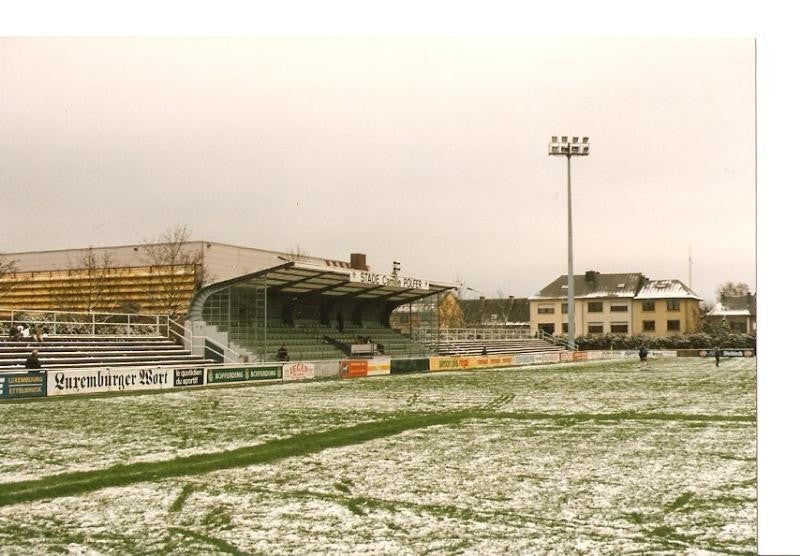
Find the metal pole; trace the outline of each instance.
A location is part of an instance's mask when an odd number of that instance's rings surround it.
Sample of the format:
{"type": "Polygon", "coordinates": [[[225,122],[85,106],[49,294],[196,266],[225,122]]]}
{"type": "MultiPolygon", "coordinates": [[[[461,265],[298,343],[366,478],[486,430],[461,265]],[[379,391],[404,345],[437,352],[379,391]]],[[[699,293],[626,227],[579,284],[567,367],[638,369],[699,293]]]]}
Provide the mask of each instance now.
{"type": "Polygon", "coordinates": [[[574,295],[573,253],[572,220],[571,193],[571,156],[567,153],[567,191],[568,213],[568,336],[569,346],[571,350],[575,350],[575,318],[574,295]]]}

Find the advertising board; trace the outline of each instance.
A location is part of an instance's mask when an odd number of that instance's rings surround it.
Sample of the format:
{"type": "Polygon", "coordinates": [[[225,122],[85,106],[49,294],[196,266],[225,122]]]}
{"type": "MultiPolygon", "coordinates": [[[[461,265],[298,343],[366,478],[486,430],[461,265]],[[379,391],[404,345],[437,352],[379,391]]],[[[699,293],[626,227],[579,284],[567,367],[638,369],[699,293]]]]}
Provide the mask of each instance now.
{"type": "MultiPolygon", "coordinates": [[[[754,357],[753,349],[721,349],[720,355],[723,357],[754,357]]],[[[713,348],[708,350],[698,350],[698,356],[703,357],[714,357],[714,352],[713,348]]]]}
{"type": "Polygon", "coordinates": [[[367,376],[376,376],[389,375],[391,371],[390,357],[377,357],[369,360],[368,359],[367,376]]]}
{"type": "Polygon", "coordinates": [[[515,364],[514,355],[490,355],[492,356],[450,357],[430,357],[430,371],[464,370],[507,366],[511,366],[515,364]]]}
{"type": "Polygon", "coordinates": [[[540,353],[519,354],[514,356],[514,365],[522,366],[523,365],[533,365],[551,363],[558,363],[560,360],[560,356],[559,352],[544,352],[540,353]]]}
{"type": "Polygon", "coordinates": [[[108,392],[169,389],[174,387],[174,369],[149,368],[133,369],[127,368],[123,369],[105,368],[106,369],[47,371],[47,395],[51,396],[108,392]]]}
{"type": "Polygon", "coordinates": [[[43,372],[35,372],[33,373],[8,373],[0,374],[0,398],[17,398],[40,397],[46,395],[46,374],[43,372]]]}
{"type": "Polygon", "coordinates": [[[173,381],[176,388],[180,387],[199,386],[204,385],[205,379],[205,367],[199,367],[195,368],[173,369],[174,374],[173,381]]]}
{"type": "Polygon", "coordinates": [[[237,367],[217,368],[208,368],[206,376],[207,384],[219,384],[267,380],[276,380],[282,378],[282,367],[279,365],[270,365],[266,366],[237,367]]]}
{"type": "Polygon", "coordinates": [[[300,380],[313,379],[315,376],[315,366],[311,363],[296,362],[284,364],[282,370],[283,380],[300,380]]]}
{"type": "Polygon", "coordinates": [[[339,364],[339,376],[342,378],[354,378],[367,376],[368,368],[368,364],[367,360],[362,360],[348,359],[346,360],[341,360],[339,364]]]}

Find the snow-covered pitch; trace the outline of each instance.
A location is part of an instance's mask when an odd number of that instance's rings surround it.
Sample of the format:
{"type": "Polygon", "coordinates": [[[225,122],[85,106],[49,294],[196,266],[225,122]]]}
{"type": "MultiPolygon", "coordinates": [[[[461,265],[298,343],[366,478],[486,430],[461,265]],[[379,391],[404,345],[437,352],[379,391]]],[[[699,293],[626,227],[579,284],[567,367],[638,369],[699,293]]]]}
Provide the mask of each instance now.
{"type": "Polygon", "coordinates": [[[727,359],[716,369],[713,359],[653,359],[645,369],[636,360],[267,385],[112,397],[41,400],[0,405],[0,543],[3,552],[26,554],[52,550],[79,553],[260,553],[489,554],[756,553],[756,498],[755,359],[727,359]]]}

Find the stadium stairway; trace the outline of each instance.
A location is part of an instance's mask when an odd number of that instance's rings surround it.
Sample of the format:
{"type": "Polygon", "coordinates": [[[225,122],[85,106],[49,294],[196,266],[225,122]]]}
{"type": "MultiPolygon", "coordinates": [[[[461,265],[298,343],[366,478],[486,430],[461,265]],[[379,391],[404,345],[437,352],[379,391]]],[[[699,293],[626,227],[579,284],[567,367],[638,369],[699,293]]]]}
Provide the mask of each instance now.
{"type": "Polygon", "coordinates": [[[38,350],[42,369],[59,369],[130,366],[158,366],[203,365],[215,362],[193,354],[167,337],[147,336],[102,336],[66,335],[45,337],[43,342],[36,342],[29,338],[22,340],[0,339],[0,372],[24,370],[25,362],[33,349],[38,350]]]}

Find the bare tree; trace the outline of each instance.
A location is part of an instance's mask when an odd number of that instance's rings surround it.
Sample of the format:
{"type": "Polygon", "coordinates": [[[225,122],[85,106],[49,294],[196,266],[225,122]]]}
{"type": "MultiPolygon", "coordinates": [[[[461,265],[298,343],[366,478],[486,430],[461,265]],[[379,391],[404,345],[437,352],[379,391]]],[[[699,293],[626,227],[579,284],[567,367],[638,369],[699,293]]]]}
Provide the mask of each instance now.
{"type": "Polygon", "coordinates": [[[457,296],[452,292],[447,292],[442,296],[438,306],[438,313],[439,325],[443,328],[460,328],[464,326],[464,313],[459,303],[457,296]]]}
{"type": "Polygon", "coordinates": [[[88,312],[114,308],[115,302],[114,287],[113,283],[114,263],[112,255],[107,251],[100,255],[91,246],[78,257],[70,260],[68,271],[69,278],[65,282],[65,286],[57,296],[57,304],[61,309],[84,311],[88,312]]]}
{"type": "Polygon", "coordinates": [[[193,286],[195,290],[202,282],[202,255],[200,250],[190,249],[190,232],[185,224],[175,224],[153,240],[142,242],[141,246],[154,278],[148,282],[148,293],[157,309],[175,319],[184,313],[189,301],[186,290],[188,274],[193,277],[193,286]]]}
{"type": "Polygon", "coordinates": [[[717,287],[717,300],[722,302],[723,298],[745,296],[751,292],[749,286],[745,283],[736,283],[728,281],[717,287]]]}
{"type": "Polygon", "coordinates": [[[8,279],[10,277],[16,273],[17,269],[15,259],[10,259],[4,254],[0,252],[0,299],[14,287],[14,282],[8,279]]]}
{"type": "Polygon", "coordinates": [[[295,247],[286,251],[286,258],[291,261],[297,262],[301,262],[309,257],[307,253],[298,243],[295,247]]]}

